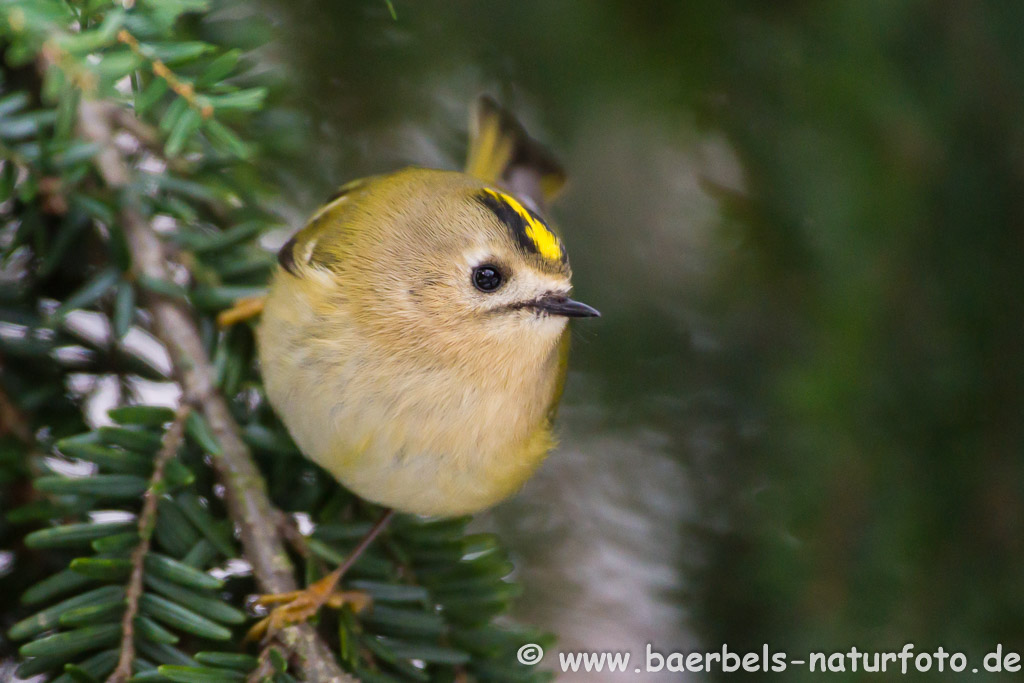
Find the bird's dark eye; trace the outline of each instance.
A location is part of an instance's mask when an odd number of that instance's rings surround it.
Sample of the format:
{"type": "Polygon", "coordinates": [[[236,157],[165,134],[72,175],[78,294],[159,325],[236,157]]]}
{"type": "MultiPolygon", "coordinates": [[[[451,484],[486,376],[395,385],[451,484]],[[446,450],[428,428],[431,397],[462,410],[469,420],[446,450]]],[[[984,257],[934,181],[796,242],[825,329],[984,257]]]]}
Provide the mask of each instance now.
{"type": "Polygon", "coordinates": [[[472,280],[475,287],[479,290],[486,293],[492,292],[498,289],[501,285],[503,281],[503,276],[496,266],[486,264],[474,268],[472,274],[472,280]]]}

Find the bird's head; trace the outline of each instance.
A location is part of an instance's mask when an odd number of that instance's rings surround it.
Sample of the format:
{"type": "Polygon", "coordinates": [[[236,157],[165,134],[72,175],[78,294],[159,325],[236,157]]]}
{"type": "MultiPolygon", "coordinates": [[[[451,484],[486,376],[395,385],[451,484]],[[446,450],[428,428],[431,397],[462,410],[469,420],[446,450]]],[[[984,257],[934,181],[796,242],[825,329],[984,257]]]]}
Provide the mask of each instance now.
{"type": "Polygon", "coordinates": [[[337,229],[323,230],[320,242],[310,253],[312,260],[331,263],[345,281],[346,298],[353,303],[358,319],[371,331],[389,339],[389,343],[439,354],[488,353],[542,351],[555,345],[570,318],[599,316],[596,309],[570,298],[571,272],[563,244],[541,217],[515,197],[461,173],[414,169],[372,180],[351,192],[331,215],[313,219],[337,222],[337,229]]]}

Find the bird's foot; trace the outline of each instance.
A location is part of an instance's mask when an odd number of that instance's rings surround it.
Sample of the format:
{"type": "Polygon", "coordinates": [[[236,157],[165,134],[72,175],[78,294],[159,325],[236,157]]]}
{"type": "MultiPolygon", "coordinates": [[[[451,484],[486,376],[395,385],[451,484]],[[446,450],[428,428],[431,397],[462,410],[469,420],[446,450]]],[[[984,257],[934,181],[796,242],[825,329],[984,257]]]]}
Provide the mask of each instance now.
{"type": "Polygon", "coordinates": [[[337,591],[336,586],[340,577],[333,573],[310,585],[306,589],[277,594],[260,595],[254,603],[258,605],[267,606],[276,605],[267,616],[255,624],[248,632],[246,640],[258,641],[287,627],[305,622],[312,618],[325,606],[338,609],[345,605],[351,606],[356,613],[361,612],[371,604],[371,597],[362,591],[337,591]]]}
{"type": "Polygon", "coordinates": [[[226,309],[220,312],[217,317],[217,322],[220,327],[226,328],[259,315],[263,312],[266,296],[255,296],[238,299],[231,308],[226,309]]]}
{"type": "Polygon", "coordinates": [[[388,508],[338,568],[303,590],[260,596],[255,603],[263,606],[276,605],[269,615],[251,628],[246,640],[260,640],[288,626],[304,622],[315,616],[324,605],[337,609],[346,604],[351,605],[357,613],[370,605],[371,599],[366,593],[351,591],[338,591],[337,587],[341,578],[385,528],[395,513],[388,508]]]}

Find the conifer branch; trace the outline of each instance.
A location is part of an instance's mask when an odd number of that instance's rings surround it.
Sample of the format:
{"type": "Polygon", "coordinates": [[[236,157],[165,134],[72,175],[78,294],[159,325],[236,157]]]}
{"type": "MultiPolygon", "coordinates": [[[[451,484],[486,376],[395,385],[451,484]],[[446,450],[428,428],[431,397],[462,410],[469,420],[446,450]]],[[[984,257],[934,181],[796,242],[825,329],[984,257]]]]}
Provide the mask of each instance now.
{"type": "Polygon", "coordinates": [[[261,649],[258,659],[258,665],[249,674],[246,679],[246,683],[261,683],[268,677],[272,677],[274,672],[274,667],[271,658],[271,651],[273,647],[273,643],[267,643],[261,649]]]}
{"type": "MultiPolygon", "coordinates": [[[[176,379],[182,387],[184,397],[207,421],[222,450],[213,456],[214,467],[226,491],[226,503],[230,515],[239,528],[245,553],[261,589],[269,593],[281,593],[297,590],[292,564],[286,553],[266,487],[223,397],[216,391],[214,369],[203,347],[199,331],[187,304],[149,291],[148,307],[153,317],[155,333],[168,350],[176,379]]],[[[115,190],[127,189],[131,178],[128,164],[113,143],[113,118],[110,112],[114,105],[84,99],[79,108],[79,124],[82,137],[103,146],[94,161],[105,183],[115,190]]],[[[339,667],[328,647],[310,625],[304,624],[283,629],[275,636],[297,657],[299,669],[306,680],[319,682],[352,681],[339,667]]],[[[135,272],[157,281],[170,281],[163,244],[138,209],[123,200],[119,215],[127,240],[135,272]]]]}
{"type": "Polygon", "coordinates": [[[177,76],[162,60],[153,57],[144,50],[137,39],[128,31],[122,28],[117,35],[117,40],[128,46],[131,51],[142,59],[150,64],[152,72],[158,77],[163,79],[174,92],[181,97],[193,108],[200,112],[202,118],[209,118],[214,114],[213,107],[208,103],[200,102],[196,95],[195,89],[193,85],[177,76]]]}
{"type": "Polygon", "coordinates": [[[135,657],[134,636],[134,623],[138,612],[139,602],[143,589],[143,569],[146,556],[149,551],[156,519],[157,505],[160,497],[165,468],[169,460],[176,455],[183,441],[185,420],[190,412],[190,407],[184,403],[178,410],[173,421],[164,434],[162,446],[155,459],[153,472],[145,497],[138,525],[140,541],[130,557],[132,568],[126,593],[126,608],[122,621],[122,634],[121,649],[117,666],[108,678],[106,683],[122,683],[132,676],[132,666],[135,657]]]}

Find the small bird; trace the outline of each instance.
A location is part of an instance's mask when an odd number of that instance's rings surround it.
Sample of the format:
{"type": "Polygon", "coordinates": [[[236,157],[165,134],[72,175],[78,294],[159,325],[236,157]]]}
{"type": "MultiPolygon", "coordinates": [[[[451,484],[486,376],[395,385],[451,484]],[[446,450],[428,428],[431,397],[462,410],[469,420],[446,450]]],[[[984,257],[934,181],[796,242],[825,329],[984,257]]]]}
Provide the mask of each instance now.
{"type": "MultiPolygon", "coordinates": [[[[258,331],[258,351],[268,397],[301,451],[360,497],[399,512],[446,517],[478,512],[514,494],[534,472],[555,443],[551,427],[566,375],[569,318],[599,316],[598,310],[570,298],[571,272],[564,245],[541,213],[566,181],[561,167],[511,115],[486,96],[477,101],[471,119],[471,137],[466,172],[411,168],[347,183],[279,252],[280,267],[271,282],[258,331]]],[[[305,591],[267,598],[264,603],[286,602],[269,627],[305,618],[327,602],[349,562],[305,591]]],[[[355,552],[360,552],[387,521],[386,516],[355,552]]]]}

